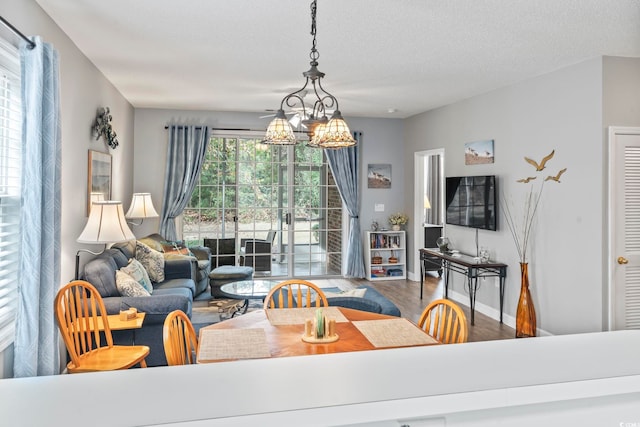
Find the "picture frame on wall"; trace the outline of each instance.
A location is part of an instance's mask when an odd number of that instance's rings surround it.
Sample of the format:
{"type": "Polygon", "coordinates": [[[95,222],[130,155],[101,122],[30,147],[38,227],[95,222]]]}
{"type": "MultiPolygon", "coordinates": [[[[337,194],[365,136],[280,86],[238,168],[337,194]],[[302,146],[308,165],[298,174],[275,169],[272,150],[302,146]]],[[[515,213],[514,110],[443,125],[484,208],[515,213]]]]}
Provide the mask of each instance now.
{"type": "Polygon", "coordinates": [[[93,201],[104,201],[111,200],[112,172],[112,157],[109,153],[104,153],[92,150],[88,151],[88,163],[87,208],[87,217],[90,213],[93,201]]]}
{"type": "Polygon", "coordinates": [[[465,165],[489,164],[494,163],[494,140],[482,140],[465,143],[465,165]]]}
{"type": "Polygon", "coordinates": [[[385,189],[391,188],[391,164],[368,164],[367,178],[368,184],[368,188],[372,188],[385,189]]]}

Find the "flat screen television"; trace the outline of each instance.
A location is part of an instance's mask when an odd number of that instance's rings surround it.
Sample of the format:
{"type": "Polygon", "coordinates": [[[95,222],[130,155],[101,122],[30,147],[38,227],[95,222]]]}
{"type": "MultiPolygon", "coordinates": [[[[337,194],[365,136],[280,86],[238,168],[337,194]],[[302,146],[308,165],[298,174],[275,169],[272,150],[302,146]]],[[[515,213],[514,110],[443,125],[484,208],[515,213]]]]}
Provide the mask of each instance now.
{"type": "Polygon", "coordinates": [[[497,202],[496,179],[494,175],[484,176],[447,177],[445,186],[446,192],[446,223],[449,224],[474,228],[478,229],[497,230],[497,202]]]}

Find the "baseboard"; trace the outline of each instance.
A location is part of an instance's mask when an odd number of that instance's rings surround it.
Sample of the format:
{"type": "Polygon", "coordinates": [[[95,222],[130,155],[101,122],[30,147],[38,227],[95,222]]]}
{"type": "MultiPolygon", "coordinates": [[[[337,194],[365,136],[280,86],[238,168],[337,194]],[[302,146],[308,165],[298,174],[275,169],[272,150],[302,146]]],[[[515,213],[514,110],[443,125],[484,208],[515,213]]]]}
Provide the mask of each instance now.
{"type": "MultiPolygon", "coordinates": [[[[500,310],[476,301],[475,307],[475,311],[483,314],[499,322],[500,316],[500,310]]],[[[455,291],[449,290],[449,298],[469,308],[469,296],[455,291]]],[[[503,312],[503,323],[515,330],[516,318],[503,312]]],[[[549,336],[554,335],[537,327],[537,336],[549,336]]]]}

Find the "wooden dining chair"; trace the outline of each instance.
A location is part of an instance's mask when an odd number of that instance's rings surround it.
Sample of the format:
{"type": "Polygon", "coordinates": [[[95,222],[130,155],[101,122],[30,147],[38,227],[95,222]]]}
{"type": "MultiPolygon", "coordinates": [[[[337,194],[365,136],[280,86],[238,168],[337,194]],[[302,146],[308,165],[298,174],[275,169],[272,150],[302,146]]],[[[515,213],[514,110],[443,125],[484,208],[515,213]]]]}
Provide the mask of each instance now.
{"type": "Polygon", "coordinates": [[[148,346],[128,346],[114,345],[105,307],[100,295],[94,286],[85,281],[75,280],[62,287],[58,292],[55,299],[55,313],[58,326],[71,359],[67,366],[70,373],[127,369],[138,364],[142,367],[146,367],[145,359],[150,351],[148,346]]]}
{"type": "Polygon", "coordinates": [[[442,343],[448,344],[451,343],[463,343],[467,341],[468,335],[468,328],[465,314],[459,306],[453,302],[447,299],[439,299],[433,301],[425,308],[420,317],[417,325],[442,343]]]}
{"type": "Polygon", "coordinates": [[[163,341],[166,358],[169,366],[183,365],[188,364],[194,364],[196,360],[196,355],[198,344],[196,333],[190,320],[186,314],[180,310],[175,310],[168,314],[164,322],[163,331],[163,341]]]}
{"type": "Polygon", "coordinates": [[[326,307],[329,305],[326,297],[321,289],[316,285],[308,281],[300,279],[293,279],[284,281],[273,287],[264,299],[264,309],[287,308],[291,308],[312,307],[312,303],[317,307],[326,307]]]}

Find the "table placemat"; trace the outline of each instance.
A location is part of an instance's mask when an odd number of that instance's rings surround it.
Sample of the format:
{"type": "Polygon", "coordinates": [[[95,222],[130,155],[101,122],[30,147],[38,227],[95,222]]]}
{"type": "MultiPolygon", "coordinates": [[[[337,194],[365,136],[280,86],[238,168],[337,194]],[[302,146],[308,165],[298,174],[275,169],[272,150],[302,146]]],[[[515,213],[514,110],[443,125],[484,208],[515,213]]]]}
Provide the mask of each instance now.
{"type": "Polygon", "coordinates": [[[264,330],[256,328],[254,329],[202,329],[200,334],[198,358],[198,362],[202,362],[229,359],[243,359],[264,358],[271,357],[264,330]]]}
{"type": "Polygon", "coordinates": [[[376,347],[396,347],[418,345],[433,344],[439,342],[430,336],[406,319],[402,318],[394,319],[371,320],[361,321],[353,321],[352,324],[376,347]]]}
{"type": "MultiPolygon", "coordinates": [[[[314,307],[310,308],[299,308],[277,309],[270,309],[266,310],[267,317],[272,325],[291,325],[304,324],[306,320],[314,318],[317,308],[314,307]]],[[[348,320],[337,307],[321,307],[325,316],[334,318],[337,323],[341,323],[348,322],[348,320]]]]}

